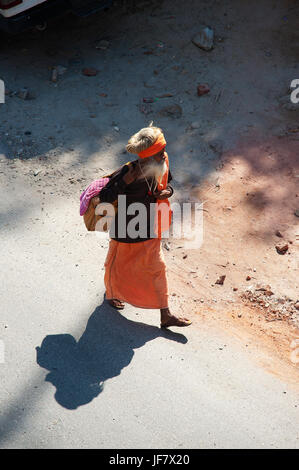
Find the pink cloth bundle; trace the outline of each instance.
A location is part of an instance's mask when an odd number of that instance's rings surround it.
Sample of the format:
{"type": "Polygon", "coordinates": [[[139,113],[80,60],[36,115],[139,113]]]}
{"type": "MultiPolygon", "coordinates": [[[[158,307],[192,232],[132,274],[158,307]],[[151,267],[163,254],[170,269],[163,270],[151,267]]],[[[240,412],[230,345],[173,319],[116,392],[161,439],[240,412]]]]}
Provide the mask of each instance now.
{"type": "Polygon", "coordinates": [[[82,193],[80,196],[80,216],[83,216],[87,210],[91,199],[96,196],[98,196],[103,187],[105,187],[108,182],[109,182],[109,178],[101,178],[101,179],[93,181],[82,193]]]}

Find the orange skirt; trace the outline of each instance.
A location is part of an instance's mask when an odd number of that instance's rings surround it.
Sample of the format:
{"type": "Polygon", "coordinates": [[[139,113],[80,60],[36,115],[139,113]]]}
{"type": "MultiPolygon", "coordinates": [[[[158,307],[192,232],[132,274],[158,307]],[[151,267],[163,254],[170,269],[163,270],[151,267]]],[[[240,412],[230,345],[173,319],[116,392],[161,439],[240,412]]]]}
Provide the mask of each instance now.
{"type": "Polygon", "coordinates": [[[105,263],[105,275],[106,299],[117,299],[141,308],[159,309],[168,307],[168,287],[166,273],[166,267],[162,250],[161,242],[157,237],[143,242],[131,243],[124,243],[110,240],[109,249],[105,263]]]}

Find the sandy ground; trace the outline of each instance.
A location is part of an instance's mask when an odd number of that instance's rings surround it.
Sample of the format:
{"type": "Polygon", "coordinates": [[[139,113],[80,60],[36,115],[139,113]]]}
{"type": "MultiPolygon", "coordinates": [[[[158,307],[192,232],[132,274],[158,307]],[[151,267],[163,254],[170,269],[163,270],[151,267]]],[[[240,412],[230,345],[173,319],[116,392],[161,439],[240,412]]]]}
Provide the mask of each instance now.
{"type": "MultiPolygon", "coordinates": [[[[51,22],[45,32],[31,31],[0,41],[1,76],[7,87],[6,103],[0,107],[1,116],[0,181],[4,196],[1,202],[1,226],[9,231],[11,223],[33,232],[40,224],[48,223],[48,208],[68,199],[72,208],[78,205],[80,192],[94,179],[129,160],[124,148],[129,136],[152,120],[165,131],[177,200],[204,201],[204,239],[200,250],[184,250],[179,240],[170,240],[166,250],[172,305],[174,309],[230,332],[256,348],[267,348],[281,361],[282,375],[298,382],[298,365],[291,362],[292,341],[299,338],[298,289],[298,201],[298,120],[299,106],[291,105],[289,99],[291,79],[298,78],[298,30],[295,23],[299,4],[294,1],[225,2],[215,1],[166,1],[140,2],[136,8],[116,2],[112,9],[84,20],[71,16],[51,22]],[[214,49],[208,52],[195,46],[190,39],[206,24],[214,29],[214,49]],[[197,97],[197,84],[209,84],[210,93],[197,97]],[[164,108],[175,104],[177,114],[165,115],[164,108]],[[85,76],[82,68],[95,68],[96,76],[85,76]],[[275,247],[288,244],[286,254],[279,254],[275,247]],[[32,200],[24,197],[24,187],[32,189],[32,200]],[[58,67],[61,73],[53,82],[53,69],[58,67]],[[215,283],[220,276],[226,276],[223,285],[215,283]],[[260,287],[272,293],[261,296],[260,287]],[[28,92],[27,99],[22,99],[24,87],[28,92]]],[[[69,211],[70,232],[85,238],[86,232],[81,219],[69,211]]],[[[278,375],[280,369],[265,363],[265,368],[278,375]]],[[[53,232],[42,243],[53,243],[53,232]]]]}

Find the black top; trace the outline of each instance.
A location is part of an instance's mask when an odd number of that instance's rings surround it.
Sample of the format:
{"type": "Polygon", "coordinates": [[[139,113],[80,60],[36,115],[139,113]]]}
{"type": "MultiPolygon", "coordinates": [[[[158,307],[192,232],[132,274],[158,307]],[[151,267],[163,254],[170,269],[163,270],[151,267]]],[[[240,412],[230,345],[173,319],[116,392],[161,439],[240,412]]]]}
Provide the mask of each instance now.
{"type": "MultiPolygon", "coordinates": [[[[132,182],[128,185],[124,182],[122,178],[128,171],[128,165],[124,165],[112,175],[109,182],[101,191],[99,195],[101,202],[105,202],[112,203],[117,200],[119,195],[125,195],[122,201],[119,198],[118,208],[118,212],[110,228],[110,234],[111,238],[119,242],[128,243],[132,243],[145,241],[155,237],[153,232],[154,226],[154,219],[155,211],[150,209],[152,203],[156,203],[157,199],[150,193],[149,188],[145,178],[141,178],[132,182]],[[128,207],[134,203],[143,203],[142,211],[145,211],[141,213],[138,208],[131,207],[131,214],[128,214],[128,207]],[[139,227],[138,221],[143,213],[146,218],[146,227],[139,227]],[[129,229],[138,232],[139,228],[141,233],[132,233],[128,234],[128,225],[131,220],[136,218],[136,220],[130,224],[129,229]]],[[[147,180],[149,184],[154,190],[154,177],[147,180]]],[[[168,173],[168,183],[172,180],[171,172],[168,173]]],[[[131,162],[134,166],[138,164],[138,160],[131,162]]],[[[168,185],[166,189],[171,189],[173,194],[173,188],[168,185]]]]}

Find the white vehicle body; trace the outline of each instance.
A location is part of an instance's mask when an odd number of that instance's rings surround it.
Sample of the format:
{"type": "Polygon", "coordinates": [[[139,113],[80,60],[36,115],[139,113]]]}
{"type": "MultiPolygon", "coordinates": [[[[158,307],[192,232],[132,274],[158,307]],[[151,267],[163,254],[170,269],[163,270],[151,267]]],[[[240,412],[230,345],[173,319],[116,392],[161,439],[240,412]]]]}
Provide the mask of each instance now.
{"type": "Polygon", "coordinates": [[[113,0],[0,0],[0,31],[5,31],[9,33],[17,33],[28,28],[45,26],[50,18],[57,17],[62,15],[69,11],[78,16],[84,17],[110,7],[113,0]]]}
{"type": "Polygon", "coordinates": [[[27,10],[44,2],[48,0],[24,0],[19,4],[8,9],[1,9],[0,7],[0,14],[4,17],[8,18],[18,14],[27,10]]]}

